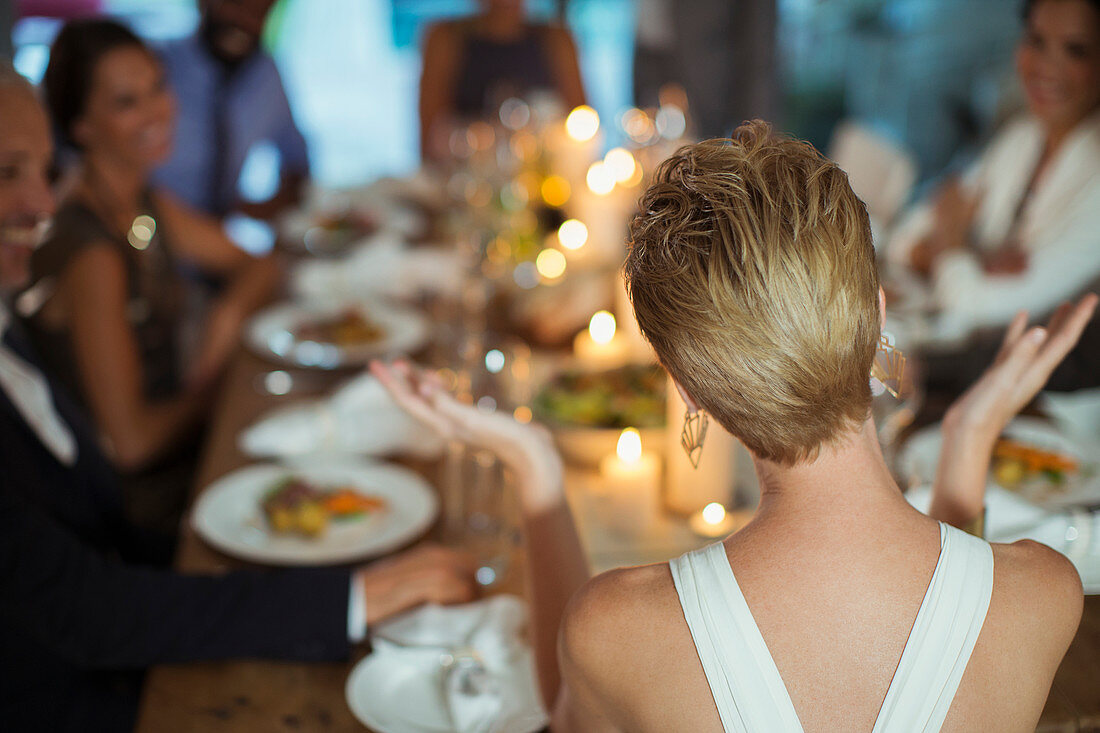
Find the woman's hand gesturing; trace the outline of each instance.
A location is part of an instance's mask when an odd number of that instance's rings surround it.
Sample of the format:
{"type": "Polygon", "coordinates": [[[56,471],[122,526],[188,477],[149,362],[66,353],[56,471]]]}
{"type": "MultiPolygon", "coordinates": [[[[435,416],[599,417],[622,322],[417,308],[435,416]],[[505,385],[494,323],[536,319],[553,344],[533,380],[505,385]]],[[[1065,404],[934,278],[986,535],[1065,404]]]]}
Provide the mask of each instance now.
{"type": "Polygon", "coordinates": [[[931,515],[960,527],[981,514],[985,496],[986,479],[994,443],[1011,419],[1040,391],[1056,367],[1074,347],[1100,300],[1095,294],[1089,294],[1075,304],[1065,303],[1055,313],[1046,328],[1027,328],[1027,314],[1022,312],[1015,317],[1008,329],[1000,350],[993,363],[983,374],[949,409],[944,419],[942,449],[933,488],[931,515]]]}
{"type": "Polygon", "coordinates": [[[398,405],[446,439],[459,441],[494,453],[515,474],[520,486],[521,500],[526,511],[536,512],[558,505],[562,500],[562,462],[547,431],[538,425],[520,423],[511,417],[495,411],[487,412],[460,402],[446,391],[436,375],[400,360],[388,365],[374,361],[370,368],[398,405]]]}

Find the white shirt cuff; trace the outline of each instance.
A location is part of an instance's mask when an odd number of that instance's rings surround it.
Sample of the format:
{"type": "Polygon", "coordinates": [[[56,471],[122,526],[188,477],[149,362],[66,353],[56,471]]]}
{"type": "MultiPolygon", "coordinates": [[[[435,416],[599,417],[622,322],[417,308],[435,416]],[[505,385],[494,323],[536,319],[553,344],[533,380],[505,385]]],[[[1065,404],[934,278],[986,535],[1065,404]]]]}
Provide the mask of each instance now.
{"type": "Polygon", "coordinates": [[[365,638],[367,630],[367,613],[366,602],[362,578],[359,572],[353,572],[351,576],[347,620],[347,633],[349,641],[353,644],[361,643],[365,638]]]}

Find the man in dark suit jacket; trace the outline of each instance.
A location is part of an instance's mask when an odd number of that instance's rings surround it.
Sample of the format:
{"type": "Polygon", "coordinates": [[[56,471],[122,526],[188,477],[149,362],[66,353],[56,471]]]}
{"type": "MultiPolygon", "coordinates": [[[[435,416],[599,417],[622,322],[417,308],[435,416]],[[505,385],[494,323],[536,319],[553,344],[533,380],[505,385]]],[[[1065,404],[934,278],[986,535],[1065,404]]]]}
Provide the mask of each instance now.
{"type": "Polygon", "coordinates": [[[41,225],[54,209],[45,174],[52,153],[46,118],[30,87],[10,69],[0,65],[0,729],[22,731],[127,730],[132,727],[137,698],[136,671],[152,664],[233,658],[336,660],[347,658],[351,644],[363,637],[367,624],[427,601],[454,602],[469,599],[473,586],[471,568],[465,558],[441,548],[424,548],[361,569],[278,572],[241,571],[217,576],[184,575],[133,562],[150,556],[150,542],[122,519],[116,482],[91,429],[74,406],[43,373],[2,296],[27,280],[27,264],[41,225]]]}

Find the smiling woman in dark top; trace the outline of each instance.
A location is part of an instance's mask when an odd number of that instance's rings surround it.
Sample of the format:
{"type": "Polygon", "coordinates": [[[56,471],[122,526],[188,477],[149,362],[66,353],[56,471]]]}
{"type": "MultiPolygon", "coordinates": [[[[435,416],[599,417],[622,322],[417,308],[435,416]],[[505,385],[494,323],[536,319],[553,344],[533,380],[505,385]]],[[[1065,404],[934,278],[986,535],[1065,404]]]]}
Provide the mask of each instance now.
{"type": "Polygon", "coordinates": [[[29,320],[30,331],[49,364],[89,411],[116,467],[127,475],[127,503],[133,518],[163,530],[171,530],[189,474],[188,441],[207,415],[212,390],[235,347],[242,320],[268,297],[279,277],[273,260],[252,258],[229,241],[218,224],[149,184],[149,172],[170,153],[175,110],[160,63],[136,36],[120,24],[99,19],[68,22],[54,42],[44,81],[46,101],[57,133],[78,155],[78,163],[63,182],[54,230],[33,258],[32,285],[40,306],[29,320]],[[193,358],[183,355],[185,285],[179,274],[182,262],[224,282],[223,294],[211,307],[193,358]]]}

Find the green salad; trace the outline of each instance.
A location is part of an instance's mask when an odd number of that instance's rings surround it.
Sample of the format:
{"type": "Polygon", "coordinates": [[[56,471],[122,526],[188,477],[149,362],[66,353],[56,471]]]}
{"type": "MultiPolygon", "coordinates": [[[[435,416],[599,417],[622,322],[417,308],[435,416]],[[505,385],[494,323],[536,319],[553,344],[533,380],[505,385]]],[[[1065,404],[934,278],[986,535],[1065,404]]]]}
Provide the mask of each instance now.
{"type": "Polygon", "coordinates": [[[598,372],[571,371],[560,374],[541,389],[532,406],[539,421],[565,426],[620,429],[628,427],[645,428],[662,427],[665,423],[665,396],[666,384],[663,370],[656,366],[638,366],[632,365],[608,371],[598,372]]]}

